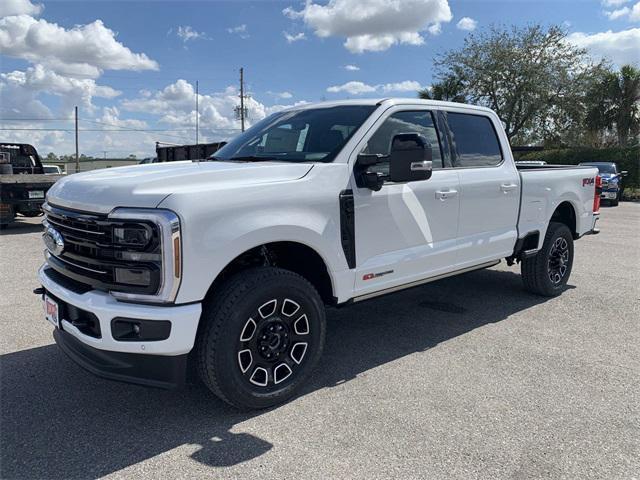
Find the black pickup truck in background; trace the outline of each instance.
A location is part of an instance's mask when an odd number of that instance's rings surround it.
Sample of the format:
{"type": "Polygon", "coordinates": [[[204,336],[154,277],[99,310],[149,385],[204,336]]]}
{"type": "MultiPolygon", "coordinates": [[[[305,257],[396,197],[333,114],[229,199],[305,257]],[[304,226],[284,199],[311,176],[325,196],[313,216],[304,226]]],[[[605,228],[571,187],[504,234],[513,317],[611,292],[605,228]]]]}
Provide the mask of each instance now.
{"type": "Polygon", "coordinates": [[[47,191],[62,175],[45,175],[41,160],[36,150],[31,144],[7,143],[0,142],[0,228],[4,228],[15,220],[17,214],[27,217],[33,217],[42,214],[41,206],[44,202],[47,191]]]}

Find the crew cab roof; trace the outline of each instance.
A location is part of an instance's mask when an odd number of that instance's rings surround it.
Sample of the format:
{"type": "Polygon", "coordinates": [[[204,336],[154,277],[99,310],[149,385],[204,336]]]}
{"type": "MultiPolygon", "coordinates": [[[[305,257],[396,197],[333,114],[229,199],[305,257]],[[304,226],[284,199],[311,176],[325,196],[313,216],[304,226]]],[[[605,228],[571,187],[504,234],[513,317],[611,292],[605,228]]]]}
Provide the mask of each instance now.
{"type": "Polygon", "coordinates": [[[382,105],[389,107],[399,105],[420,105],[438,107],[454,107],[485,112],[493,112],[489,108],[467,104],[434,100],[428,100],[416,98],[367,98],[365,99],[355,99],[331,101],[320,102],[295,105],[285,109],[286,111],[312,109],[315,108],[327,108],[340,106],[375,105],[382,105]]]}

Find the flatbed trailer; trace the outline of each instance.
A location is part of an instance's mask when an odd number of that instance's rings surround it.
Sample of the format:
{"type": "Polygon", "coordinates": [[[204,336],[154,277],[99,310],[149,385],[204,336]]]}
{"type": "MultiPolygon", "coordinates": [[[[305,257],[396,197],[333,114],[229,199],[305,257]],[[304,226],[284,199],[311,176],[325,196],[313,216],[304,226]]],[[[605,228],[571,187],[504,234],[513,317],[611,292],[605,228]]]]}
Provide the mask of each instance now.
{"type": "Polygon", "coordinates": [[[63,175],[45,175],[40,158],[35,148],[30,144],[7,143],[0,143],[0,190],[0,227],[5,227],[15,220],[17,214],[28,217],[34,217],[42,214],[42,208],[48,189],[63,175]]]}

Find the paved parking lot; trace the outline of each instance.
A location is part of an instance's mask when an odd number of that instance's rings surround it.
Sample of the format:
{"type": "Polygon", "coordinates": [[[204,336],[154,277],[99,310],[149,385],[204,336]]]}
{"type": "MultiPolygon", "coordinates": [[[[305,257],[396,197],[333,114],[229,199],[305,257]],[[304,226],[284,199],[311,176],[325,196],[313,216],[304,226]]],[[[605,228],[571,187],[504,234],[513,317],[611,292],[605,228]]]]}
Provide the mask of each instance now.
{"type": "Polygon", "coordinates": [[[602,208],[601,233],[576,243],[576,262],[568,290],[559,298],[545,299],[523,292],[518,269],[506,265],[449,279],[343,309],[330,311],[326,353],[312,382],[299,398],[272,410],[248,414],[237,413],[197,385],[181,391],[164,391],[111,382],[92,376],[71,362],[52,344],[51,327],[44,321],[39,299],[30,292],[37,285],[35,272],[42,260],[39,219],[22,220],[0,236],[0,478],[88,478],[92,477],[211,478],[518,478],[640,478],[640,204],[625,203],[616,208],[602,208]]]}

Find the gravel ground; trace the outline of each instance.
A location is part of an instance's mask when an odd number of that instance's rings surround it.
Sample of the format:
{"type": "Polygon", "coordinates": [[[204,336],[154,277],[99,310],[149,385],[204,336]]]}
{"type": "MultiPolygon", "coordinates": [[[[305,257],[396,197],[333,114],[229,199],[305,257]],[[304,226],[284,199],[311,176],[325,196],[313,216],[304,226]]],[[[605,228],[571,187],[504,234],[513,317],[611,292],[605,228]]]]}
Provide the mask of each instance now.
{"type": "Polygon", "coordinates": [[[172,392],[116,383],[94,377],[69,361],[52,342],[51,327],[44,321],[39,299],[30,292],[37,286],[36,271],[42,260],[39,219],[22,220],[0,236],[0,455],[0,478],[45,478],[134,477],[169,478],[414,478],[447,479],[548,478],[639,479],[640,467],[640,204],[623,203],[618,208],[602,208],[601,235],[586,237],[576,243],[576,261],[568,290],[559,298],[545,299],[523,292],[518,269],[503,265],[445,280],[328,313],[327,349],[313,380],[300,397],[281,407],[244,415],[224,405],[199,385],[172,392]]]}

